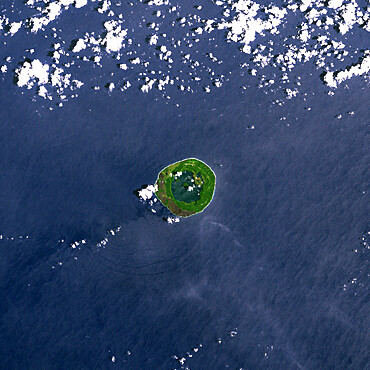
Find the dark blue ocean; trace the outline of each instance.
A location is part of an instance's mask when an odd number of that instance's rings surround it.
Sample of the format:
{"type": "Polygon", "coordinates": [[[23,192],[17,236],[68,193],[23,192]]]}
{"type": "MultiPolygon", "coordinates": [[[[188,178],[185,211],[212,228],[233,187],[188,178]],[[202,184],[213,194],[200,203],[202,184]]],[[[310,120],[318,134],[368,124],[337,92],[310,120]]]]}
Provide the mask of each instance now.
{"type": "MultiPolygon", "coordinates": [[[[2,80],[0,86],[0,364],[1,369],[304,369],[369,369],[369,331],[368,248],[369,214],[369,86],[361,79],[349,80],[330,97],[311,63],[298,67],[304,92],[281,106],[272,102],[284,92],[267,93],[252,83],[245,89],[240,88],[240,74],[234,72],[232,59],[227,67],[231,73],[222,87],[206,94],[202,91],[187,93],[172,88],[169,100],[156,90],[147,95],[135,88],[123,93],[115,90],[110,94],[88,88],[79,90],[77,97],[52,110],[33,91],[21,90],[9,79],[2,80]],[[159,171],[169,164],[188,157],[198,157],[213,169],[218,179],[214,199],[204,212],[173,224],[163,221],[166,210],[155,213],[134,194],[143,184],[153,184],[159,171]],[[110,239],[104,247],[97,246],[108,234],[110,239]],[[82,240],[87,241],[73,249],[70,244],[82,240]]],[[[238,55],[236,49],[224,42],[223,55],[238,55]]],[[[1,57],[17,52],[5,45],[1,57]]]]}

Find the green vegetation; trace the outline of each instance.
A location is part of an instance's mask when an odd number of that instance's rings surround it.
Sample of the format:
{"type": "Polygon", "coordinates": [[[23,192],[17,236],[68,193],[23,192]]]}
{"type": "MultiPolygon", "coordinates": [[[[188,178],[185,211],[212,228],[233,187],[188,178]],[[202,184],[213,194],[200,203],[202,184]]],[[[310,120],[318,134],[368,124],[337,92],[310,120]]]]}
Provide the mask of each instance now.
{"type": "Polygon", "coordinates": [[[156,195],[163,205],[167,207],[172,213],[178,216],[185,217],[201,212],[206,208],[213,198],[215,188],[216,178],[214,172],[203,162],[195,158],[189,158],[169,165],[160,172],[156,181],[156,195]]]}

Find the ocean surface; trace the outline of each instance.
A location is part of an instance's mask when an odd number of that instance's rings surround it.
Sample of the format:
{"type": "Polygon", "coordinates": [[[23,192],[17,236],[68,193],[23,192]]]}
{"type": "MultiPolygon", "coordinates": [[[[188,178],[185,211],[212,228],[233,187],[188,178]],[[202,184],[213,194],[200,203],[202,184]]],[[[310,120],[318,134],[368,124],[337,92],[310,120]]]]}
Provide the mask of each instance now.
{"type": "MultiPolygon", "coordinates": [[[[357,369],[369,368],[369,163],[369,84],[361,77],[344,82],[331,97],[312,63],[301,65],[292,73],[300,76],[300,93],[293,99],[286,99],[283,90],[270,91],[251,82],[252,75],[244,76],[244,89],[240,85],[239,63],[245,56],[221,37],[216,40],[229,77],[222,86],[207,93],[200,89],[191,93],[172,87],[165,98],[159,89],[146,94],[135,86],[125,91],[96,91],[87,86],[61,107],[39,97],[34,90],[20,89],[11,77],[1,79],[0,85],[0,369],[7,369],[357,369]],[[157,203],[155,208],[137,198],[134,192],[145,184],[153,184],[160,170],[169,164],[188,157],[196,157],[208,164],[218,177],[214,199],[204,212],[171,224],[163,219],[170,213],[157,203]],[[274,104],[276,99],[284,99],[284,105],[274,104]]],[[[18,34],[0,48],[1,58],[22,53],[28,42],[25,35],[18,34]]],[[[94,80],[96,69],[80,73],[88,80],[94,80]]],[[[351,44],[367,42],[352,34],[351,44]]],[[[43,44],[43,36],[38,33],[33,42],[43,44]]],[[[73,23],[65,28],[73,38],[73,23]]],[[[59,26],[68,20],[62,17],[59,26]]]]}

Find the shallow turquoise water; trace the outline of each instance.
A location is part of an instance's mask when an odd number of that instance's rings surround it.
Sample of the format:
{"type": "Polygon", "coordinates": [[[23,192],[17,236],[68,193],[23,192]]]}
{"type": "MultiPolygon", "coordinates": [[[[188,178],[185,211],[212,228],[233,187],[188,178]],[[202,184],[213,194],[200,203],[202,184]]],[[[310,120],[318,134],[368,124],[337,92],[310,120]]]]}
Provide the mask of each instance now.
{"type": "Polygon", "coordinates": [[[194,183],[194,177],[192,172],[188,171],[183,171],[182,175],[173,180],[171,184],[171,190],[173,195],[176,200],[185,202],[190,203],[196,201],[200,199],[200,195],[201,187],[196,186],[194,183]],[[189,191],[189,187],[191,187],[190,189],[189,191]]]}

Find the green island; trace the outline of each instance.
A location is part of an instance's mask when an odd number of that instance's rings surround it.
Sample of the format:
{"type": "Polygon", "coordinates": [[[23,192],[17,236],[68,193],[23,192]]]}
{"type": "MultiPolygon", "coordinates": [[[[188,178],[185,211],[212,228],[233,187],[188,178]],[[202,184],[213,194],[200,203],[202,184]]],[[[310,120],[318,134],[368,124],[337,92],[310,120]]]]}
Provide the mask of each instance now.
{"type": "Polygon", "coordinates": [[[188,158],[170,165],[161,170],[155,184],[155,194],[164,206],[168,208],[175,216],[188,217],[192,215],[203,211],[209,204],[213,198],[216,181],[216,177],[211,168],[201,161],[195,158],[188,158]]]}

